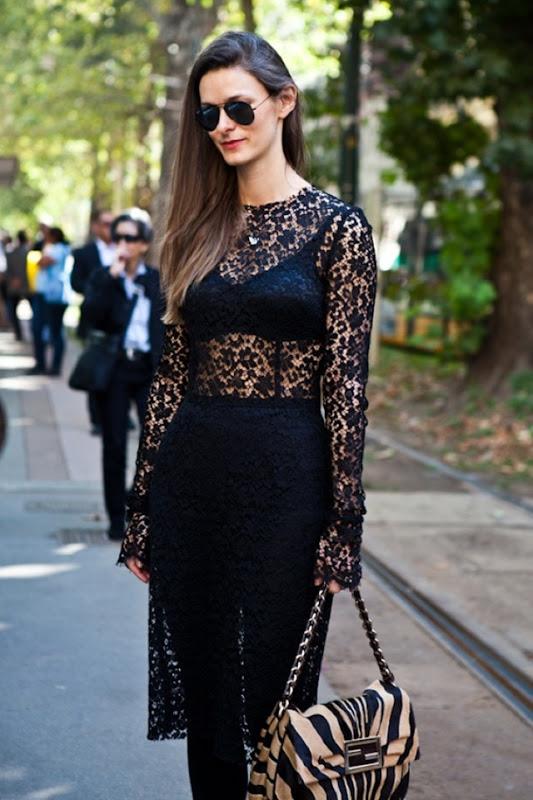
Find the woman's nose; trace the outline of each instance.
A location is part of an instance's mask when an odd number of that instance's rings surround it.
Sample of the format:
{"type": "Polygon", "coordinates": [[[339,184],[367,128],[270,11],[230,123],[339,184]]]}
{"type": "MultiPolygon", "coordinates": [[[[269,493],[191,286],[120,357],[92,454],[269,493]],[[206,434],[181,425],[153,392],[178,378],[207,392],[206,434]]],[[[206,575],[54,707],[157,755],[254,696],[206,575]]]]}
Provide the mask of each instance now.
{"type": "Polygon", "coordinates": [[[229,117],[224,108],[221,108],[220,111],[219,121],[217,126],[221,131],[230,130],[234,128],[236,123],[229,117]]]}

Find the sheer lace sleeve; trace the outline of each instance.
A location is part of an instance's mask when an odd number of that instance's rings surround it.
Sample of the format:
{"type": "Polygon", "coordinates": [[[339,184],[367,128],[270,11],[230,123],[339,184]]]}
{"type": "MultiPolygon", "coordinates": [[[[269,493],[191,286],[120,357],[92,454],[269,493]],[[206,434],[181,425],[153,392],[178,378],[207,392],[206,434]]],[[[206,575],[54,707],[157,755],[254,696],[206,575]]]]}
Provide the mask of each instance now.
{"type": "Polygon", "coordinates": [[[151,475],[160,443],[167,427],[180,404],[186,389],[188,379],[189,341],[185,325],[165,326],[164,341],[162,355],[151,384],[144,423],[136,460],[136,467],[133,486],[128,496],[126,515],[128,524],[116,565],[124,564],[126,560],[132,556],[139,558],[145,567],[149,567],[149,530],[148,501],[151,475]]]}
{"type": "Polygon", "coordinates": [[[333,578],[344,588],[355,589],[361,580],[360,552],[365,495],[362,484],[362,466],[365,434],[367,401],[365,391],[368,372],[368,356],[377,282],[377,267],[370,226],[360,209],[350,209],[341,222],[333,242],[326,274],[326,333],[323,384],[323,398],[326,427],[329,435],[332,479],[332,507],[325,531],[319,542],[314,577],[321,577],[327,582],[333,578]]]}

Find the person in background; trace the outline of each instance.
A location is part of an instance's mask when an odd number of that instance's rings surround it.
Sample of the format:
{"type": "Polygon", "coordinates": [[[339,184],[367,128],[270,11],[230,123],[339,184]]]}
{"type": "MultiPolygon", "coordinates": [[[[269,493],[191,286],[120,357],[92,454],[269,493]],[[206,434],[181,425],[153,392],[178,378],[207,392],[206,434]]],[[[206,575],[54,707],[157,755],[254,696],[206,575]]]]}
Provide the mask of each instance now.
{"type": "Polygon", "coordinates": [[[70,253],[70,247],[61,228],[53,227],[48,229],[39,264],[39,272],[37,279],[36,291],[32,298],[34,350],[36,363],[31,373],[57,376],[61,374],[65,345],[63,318],[68,305],[70,288],[67,271],[67,260],[70,253]],[[44,335],[46,327],[48,331],[48,341],[53,351],[51,369],[46,369],[46,343],[44,335]]]}
{"type": "MultiPolygon", "coordinates": [[[[71,276],[71,285],[74,291],[83,296],[85,295],[88,280],[94,270],[109,266],[113,263],[115,256],[115,246],[111,238],[111,226],[113,219],[113,214],[108,210],[100,210],[94,212],[91,217],[91,235],[93,239],[86,245],[73,251],[73,266],[71,276]]],[[[101,421],[99,415],[99,408],[95,392],[88,392],[88,408],[92,435],[101,435],[101,421]]],[[[80,313],[80,318],[76,335],[83,340],[87,337],[88,325],[82,305],[80,313]]]]}
{"type": "Polygon", "coordinates": [[[104,498],[109,521],[108,538],[121,541],[125,528],[127,432],[129,406],[132,399],[135,404],[140,425],[144,424],[149,388],[161,353],[163,334],[163,301],[160,288],[158,271],[143,261],[152,237],[152,228],[149,215],[139,209],[130,209],[115,218],[110,230],[116,247],[113,263],[108,267],[93,270],[87,281],[83,309],[86,321],[92,328],[120,336],[121,346],[110,384],[106,391],[97,393],[102,423],[104,498]]]}
{"type": "Polygon", "coordinates": [[[7,233],[3,233],[0,229],[0,330],[9,330],[9,315],[7,305],[7,279],[6,275],[7,267],[7,262],[6,255],[11,243],[11,238],[7,233]]]}
{"type": "MultiPolygon", "coordinates": [[[[111,227],[113,220],[112,212],[105,210],[94,212],[91,218],[91,232],[92,240],[82,247],[73,250],[73,265],[70,279],[72,288],[81,295],[85,295],[88,279],[94,270],[104,267],[108,267],[114,262],[116,249],[111,237],[111,227]]],[[[82,312],[78,329],[79,338],[85,338],[87,330],[87,322],[82,312]]]]}
{"type": "Polygon", "coordinates": [[[6,273],[7,303],[8,315],[17,341],[23,341],[22,329],[17,314],[18,304],[24,299],[29,297],[29,290],[26,266],[26,260],[29,247],[28,239],[25,231],[21,230],[16,233],[15,243],[6,253],[7,266],[6,273]]]}

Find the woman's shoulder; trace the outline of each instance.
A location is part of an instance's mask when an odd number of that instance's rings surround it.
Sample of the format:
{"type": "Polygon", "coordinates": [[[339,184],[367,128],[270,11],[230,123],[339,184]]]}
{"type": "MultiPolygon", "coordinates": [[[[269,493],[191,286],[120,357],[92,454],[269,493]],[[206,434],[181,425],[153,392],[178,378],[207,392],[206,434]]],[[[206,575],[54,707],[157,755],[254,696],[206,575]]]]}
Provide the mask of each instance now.
{"type": "Polygon", "coordinates": [[[57,242],[50,245],[50,252],[53,257],[60,259],[66,258],[71,252],[71,248],[69,244],[65,242],[57,242]]]}
{"type": "Polygon", "coordinates": [[[334,233],[345,228],[364,230],[370,232],[372,228],[362,208],[347,202],[327,191],[313,186],[313,201],[320,210],[324,225],[327,231],[334,233]]]}
{"type": "Polygon", "coordinates": [[[157,267],[145,263],[144,265],[146,269],[146,273],[149,281],[154,285],[160,286],[161,282],[160,271],[157,267]]]}

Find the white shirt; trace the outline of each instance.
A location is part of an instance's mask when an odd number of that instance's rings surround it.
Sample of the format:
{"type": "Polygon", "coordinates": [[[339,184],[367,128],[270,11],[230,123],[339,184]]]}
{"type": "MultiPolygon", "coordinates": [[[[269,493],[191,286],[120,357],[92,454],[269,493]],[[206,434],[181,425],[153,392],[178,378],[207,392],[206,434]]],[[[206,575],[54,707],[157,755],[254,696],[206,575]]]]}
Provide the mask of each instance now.
{"type": "Polygon", "coordinates": [[[103,267],[109,267],[113,263],[115,256],[115,252],[116,246],[112,243],[108,244],[99,238],[95,238],[94,241],[98,250],[101,263],[103,267]]]}
{"type": "Polygon", "coordinates": [[[137,299],[130,322],[127,328],[123,344],[124,348],[132,348],[148,352],[150,349],[149,322],[151,306],[151,300],[145,296],[144,287],[134,283],[135,278],[147,272],[146,266],[142,263],[140,263],[134,276],[131,277],[125,273],[123,278],[125,291],[130,301],[136,293],[137,299]]]}

